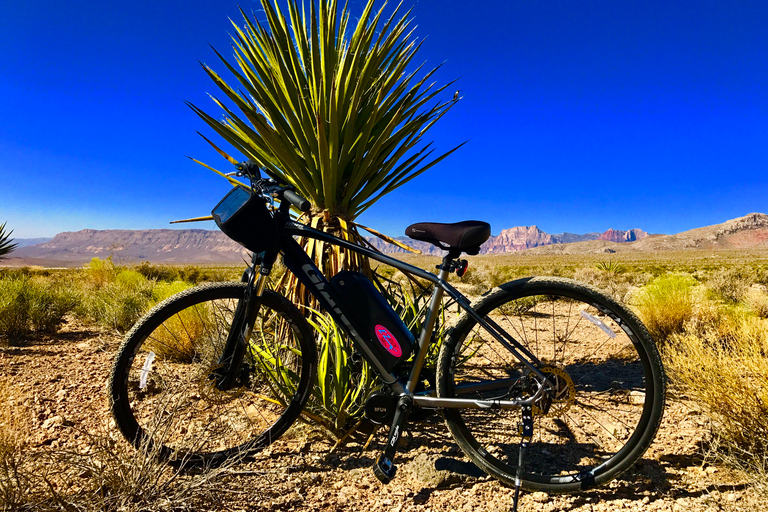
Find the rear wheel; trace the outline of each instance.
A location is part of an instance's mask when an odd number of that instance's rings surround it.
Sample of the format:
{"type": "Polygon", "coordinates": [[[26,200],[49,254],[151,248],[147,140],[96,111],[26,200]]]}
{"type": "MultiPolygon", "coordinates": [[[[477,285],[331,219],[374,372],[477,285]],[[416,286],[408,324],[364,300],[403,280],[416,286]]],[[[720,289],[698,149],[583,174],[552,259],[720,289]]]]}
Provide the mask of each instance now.
{"type": "Polygon", "coordinates": [[[216,465],[233,456],[249,454],[269,444],[286,431],[298,416],[310,393],[316,366],[316,350],[309,325],[294,305],[276,293],[268,291],[259,299],[258,315],[248,340],[243,364],[230,389],[222,390],[217,385],[223,370],[218,361],[227,339],[237,305],[244,295],[247,286],[241,283],[214,283],[186,290],[161,303],[140,320],[128,334],[116,358],[109,385],[112,412],[120,431],[137,447],[152,449],[161,458],[183,465],[216,465]]]}
{"type": "MultiPolygon", "coordinates": [[[[491,319],[541,361],[540,369],[554,385],[552,405],[547,412],[534,408],[534,435],[526,450],[522,485],[526,488],[551,492],[569,492],[597,485],[614,478],[641,457],[654,438],[662,416],[665,392],[665,378],[656,346],[645,328],[633,313],[598,291],[569,280],[553,278],[530,278],[504,284],[484,298],[475,308],[481,316],[491,319]]],[[[438,396],[506,400],[530,396],[536,386],[528,386],[534,375],[474,320],[465,315],[458,323],[441,349],[438,361],[438,396]],[[468,394],[461,390],[473,388],[468,394]]],[[[485,471],[507,484],[514,485],[518,465],[520,409],[445,409],[444,414],[452,435],[469,458],[485,471]]]]}

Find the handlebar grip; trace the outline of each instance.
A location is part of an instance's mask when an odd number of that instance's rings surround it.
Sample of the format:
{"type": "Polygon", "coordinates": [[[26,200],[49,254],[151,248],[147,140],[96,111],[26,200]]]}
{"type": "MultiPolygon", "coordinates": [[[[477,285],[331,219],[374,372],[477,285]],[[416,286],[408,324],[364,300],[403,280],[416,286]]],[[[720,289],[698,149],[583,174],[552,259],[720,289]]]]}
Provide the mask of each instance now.
{"type": "Polygon", "coordinates": [[[294,206],[303,212],[307,212],[310,210],[311,204],[308,200],[299,195],[293,191],[288,189],[283,192],[283,198],[287,200],[294,206]]]}

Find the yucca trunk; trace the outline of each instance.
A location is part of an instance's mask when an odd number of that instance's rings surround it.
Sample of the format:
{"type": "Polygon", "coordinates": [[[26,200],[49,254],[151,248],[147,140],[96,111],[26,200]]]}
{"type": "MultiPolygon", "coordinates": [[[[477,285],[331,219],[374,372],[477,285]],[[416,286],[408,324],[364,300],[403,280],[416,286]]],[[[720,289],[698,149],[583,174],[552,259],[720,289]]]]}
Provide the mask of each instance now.
{"type": "MultiPolygon", "coordinates": [[[[370,277],[371,271],[368,259],[358,253],[317,240],[303,237],[298,241],[325,276],[330,277],[343,270],[350,270],[362,272],[370,277]]],[[[332,216],[325,210],[304,215],[301,221],[314,228],[359,245],[365,245],[366,242],[354,224],[340,216],[332,216]]],[[[285,273],[274,287],[279,290],[296,304],[307,306],[311,309],[316,310],[317,304],[314,298],[292,273],[285,273]]]]}

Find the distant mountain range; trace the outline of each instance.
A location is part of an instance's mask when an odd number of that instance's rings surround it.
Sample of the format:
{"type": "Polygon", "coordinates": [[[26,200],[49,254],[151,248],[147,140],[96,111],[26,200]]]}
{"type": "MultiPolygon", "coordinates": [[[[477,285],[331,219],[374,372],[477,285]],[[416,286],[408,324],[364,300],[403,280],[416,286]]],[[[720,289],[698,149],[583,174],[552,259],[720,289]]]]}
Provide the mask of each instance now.
{"type": "MultiPolygon", "coordinates": [[[[96,230],[87,229],[75,232],[64,232],[42,243],[16,249],[1,264],[8,265],[75,266],[88,262],[93,257],[105,258],[111,256],[124,263],[140,263],[146,261],[171,264],[192,263],[197,264],[240,263],[249,259],[246,251],[219,231],[195,229],[175,230],[168,229],[146,230],[96,230]]],[[[534,254],[569,254],[706,249],[768,248],[768,214],[753,213],[721,224],[696,229],[673,235],[650,235],[639,229],[624,231],[610,229],[603,233],[575,234],[571,233],[547,234],[536,226],[521,226],[504,229],[496,236],[492,236],[481,248],[481,254],[493,254],[523,251],[534,254]]],[[[399,236],[397,240],[426,254],[442,254],[441,250],[431,244],[399,236]]],[[[403,250],[376,237],[367,237],[369,242],[383,252],[395,253],[403,250]]]]}
{"type": "Polygon", "coordinates": [[[112,256],[117,261],[128,263],[140,263],[146,261],[171,264],[182,263],[237,263],[249,260],[247,252],[238,244],[219,231],[196,229],[173,230],[169,229],[135,230],[99,230],[85,229],[80,231],[59,233],[54,238],[42,243],[18,249],[12,252],[4,263],[11,264],[32,264],[44,266],[74,266],[88,262],[94,257],[105,258],[112,256]]]}

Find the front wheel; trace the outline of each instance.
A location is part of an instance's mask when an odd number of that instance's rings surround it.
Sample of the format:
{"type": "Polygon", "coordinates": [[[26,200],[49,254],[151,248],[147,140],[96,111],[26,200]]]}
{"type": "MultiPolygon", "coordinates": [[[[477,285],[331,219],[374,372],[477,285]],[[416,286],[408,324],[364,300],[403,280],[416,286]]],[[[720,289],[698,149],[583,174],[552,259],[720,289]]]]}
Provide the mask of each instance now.
{"type": "Polygon", "coordinates": [[[310,393],[316,366],[316,349],[309,325],[294,305],[275,292],[268,291],[258,299],[258,314],[247,341],[243,363],[229,389],[220,389],[223,366],[218,363],[231,328],[236,307],[245,294],[246,285],[242,283],[216,283],[202,285],[182,292],[162,302],[139,321],[127,335],[117,355],[109,383],[110,401],[113,415],[123,435],[138,448],[149,449],[163,459],[182,465],[216,465],[234,456],[247,455],[270,443],[286,431],[298,416],[310,393]]]}
{"type": "MultiPolygon", "coordinates": [[[[600,292],[570,280],[555,278],[527,278],[503,284],[481,300],[475,309],[481,316],[492,320],[533,354],[541,363],[540,369],[554,385],[552,403],[547,412],[534,407],[534,435],[525,453],[522,487],[549,492],[570,492],[600,484],[614,478],[633,464],[652,442],[662,417],[665,395],[665,378],[658,351],[646,329],[633,313],[600,292]]],[[[525,391],[532,374],[511,353],[466,314],[457,324],[441,349],[438,360],[438,396],[445,397],[512,400],[530,396],[532,387],[525,391]]],[[[520,409],[444,409],[445,420],[455,440],[470,459],[482,469],[506,484],[514,485],[518,465],[520,409]]]]}

